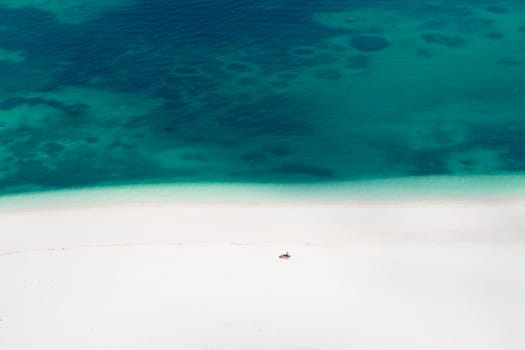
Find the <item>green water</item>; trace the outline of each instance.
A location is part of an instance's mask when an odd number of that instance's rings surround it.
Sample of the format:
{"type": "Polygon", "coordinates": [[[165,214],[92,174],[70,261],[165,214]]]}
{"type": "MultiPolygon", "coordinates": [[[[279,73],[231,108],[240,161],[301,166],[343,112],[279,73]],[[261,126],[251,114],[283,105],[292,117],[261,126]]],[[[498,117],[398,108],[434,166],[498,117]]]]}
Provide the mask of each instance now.
{"type": "Polygon", "coordinates": [[[236,1],[72,1],[62,5],[52,2],[2,0],[0,6],[4,34],[0,39],[0,193],[15,193],[124,184],[164,183],[275,184],[324,184],[381,179],[445,176],[459,178],[481,175],[521,175],[525,168],[525,5],[517,1],[503,1],[494,6],[464,0],[428,2],[398,1],[309,1],[262,1],[252,4],[236,1]]]}

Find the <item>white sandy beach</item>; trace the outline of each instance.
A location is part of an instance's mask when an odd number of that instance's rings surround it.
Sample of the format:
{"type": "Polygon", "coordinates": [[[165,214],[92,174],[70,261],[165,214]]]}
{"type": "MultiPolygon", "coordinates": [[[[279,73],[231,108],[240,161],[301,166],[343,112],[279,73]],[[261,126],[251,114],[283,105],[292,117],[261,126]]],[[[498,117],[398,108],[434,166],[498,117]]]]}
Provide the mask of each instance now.
{"type": "Polygon", "coordinates": [[[517,197],[444,199],[415,197],[398,200],[325,198],[321,196],[296,198],[285,195],[261,197],[253,189],[226,201],[224,195],[188,201],[188,194],[177,196],[164,187],[154,190],[114,190],[109,202],[108,190],[72,192],[60,195],[23,196],[2,201],[0,217],[0,349],[291,349],[295,350],[334,349],[516,350],[525,348],[522,326],[525,322],[525,234],[525,201],[517,197]],[[277,257],[287,249],[293,257],[286,262],[277,257]]]}

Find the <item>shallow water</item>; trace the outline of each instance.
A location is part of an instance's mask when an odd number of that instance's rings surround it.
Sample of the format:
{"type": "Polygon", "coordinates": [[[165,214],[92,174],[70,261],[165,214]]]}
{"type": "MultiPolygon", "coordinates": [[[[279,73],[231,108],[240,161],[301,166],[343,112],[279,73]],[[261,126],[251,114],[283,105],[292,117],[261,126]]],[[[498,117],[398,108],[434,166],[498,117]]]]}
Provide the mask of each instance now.
{"type": "Polygon", "coordinates": [[[525,6],[519,1],[500,1],[496,7],[465,0],[425,2],[403,1],[330,1],[148,0],[71,0],[64,5],[33,0],[0,0],[1,33],[0,47],[0,192],[9,193],[128,183],[173,182],[196,183],[316,183],[436,175],[451,176],[517,174],[525,171],[525,6]]]}

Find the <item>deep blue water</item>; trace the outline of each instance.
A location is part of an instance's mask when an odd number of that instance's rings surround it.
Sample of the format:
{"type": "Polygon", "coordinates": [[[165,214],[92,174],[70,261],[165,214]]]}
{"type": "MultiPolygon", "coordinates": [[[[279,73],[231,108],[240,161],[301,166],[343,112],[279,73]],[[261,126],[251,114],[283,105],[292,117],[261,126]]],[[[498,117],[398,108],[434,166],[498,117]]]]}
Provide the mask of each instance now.
{"type": "Polygon", "coordinates": [[[466,0],[425,3],[410,1],[224,1],[196,0],[98,1],[72,0],[62,8],[43,6],[37,2],[4,0],[0,2],[0,74],[0,190],[4,193],[128,183],[162,182],[281,183],[326,182],[429,175],[512,174],[525,171],[525,6],[519,1],[500,2],[492,6],[466,0]]]}

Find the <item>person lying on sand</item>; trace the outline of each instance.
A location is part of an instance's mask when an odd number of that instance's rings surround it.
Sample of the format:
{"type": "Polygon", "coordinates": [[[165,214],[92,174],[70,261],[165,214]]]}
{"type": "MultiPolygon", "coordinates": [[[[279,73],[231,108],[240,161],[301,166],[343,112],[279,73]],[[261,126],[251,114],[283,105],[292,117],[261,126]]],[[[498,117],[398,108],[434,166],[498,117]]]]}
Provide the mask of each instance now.
{"type": "Polygon", "coordinates": [[[285,254],[282,254],[278,257],[281,259],[289,259],[291,257],[287,251],[285,254]]]}

